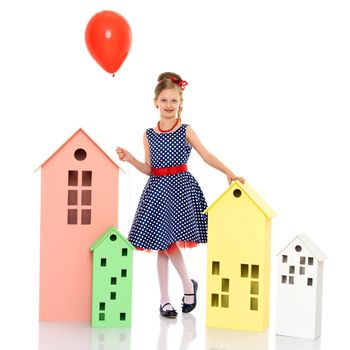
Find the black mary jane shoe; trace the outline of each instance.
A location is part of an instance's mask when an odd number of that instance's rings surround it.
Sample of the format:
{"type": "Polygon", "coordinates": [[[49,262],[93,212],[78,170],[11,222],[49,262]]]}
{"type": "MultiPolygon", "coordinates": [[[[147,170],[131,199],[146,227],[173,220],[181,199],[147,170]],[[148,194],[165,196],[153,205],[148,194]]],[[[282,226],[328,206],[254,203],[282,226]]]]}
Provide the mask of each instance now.
{"type": "Polygon", "coordinates": [[[162,306],[161,304],[160,307],[160,313],[163,317],[170,318],[176,318],[177,316],[177,312],[170,303],[167,303],[162,306]],[[164,307],[168,305],[169,305],[173,308],[169,310],[164,310],[164,307]]]}
{"type": "Polygon", "coordinates": [[[187,304],[184,302],[184,298],[183,296],[182,303],[182,312],[184,313],[188,313],[192,311],[196,307],[197,301],[196,295],[197,293],[198,288],[198,284],[195,280],[191,279],[191,280],[193,284],[194,294],[184,294],[184,296],[194,296],[194,303],[192,304],[187,304]]]}

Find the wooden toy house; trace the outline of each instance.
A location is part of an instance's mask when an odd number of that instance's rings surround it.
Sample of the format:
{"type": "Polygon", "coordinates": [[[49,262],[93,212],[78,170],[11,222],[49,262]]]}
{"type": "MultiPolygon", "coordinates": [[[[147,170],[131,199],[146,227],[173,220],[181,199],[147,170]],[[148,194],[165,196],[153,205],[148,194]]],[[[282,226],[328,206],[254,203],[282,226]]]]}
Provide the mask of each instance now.
{"type": "Polygon", "coordinates": [[[41,166],[41,201],[40,274],[40,321],[89,321],[91,316],[91,291],[92,259],[89,249],[90,244],[109,226],[118,224],[118,190],[119,168],[112,160],[83,130],[79,129],[47,160],[41,166]]]}
{"type": "Polygon", "coordinates": [[[133,247],[115,227],[111,227],[89,247],[93,253],[93,271],[92,294],[92,327],[130,327],[131,323],[132,287],[132,271],[133,247]]]}
{"type": "Polygon", "coordinates": [[[304,234],[300,234],[293,239],[278,255],[278,274],[276,332],[278,335],[282,335],[313,339],[317,338],[321,333],[322,293],[323,271],[323,263],[326,258],[325,254],[321,251],[308,235],[304,234]]]}
{"type": "Polygon", "coordinates": [[[204,213],[208,213],[207,291],[206,323],[208,327],[228,328],[242,330],[262,331],[268,327],[269,321],[270,264],[271,228],[271,219],[275,214],[272,210],[248,183],[243,184],[236,180],[228,188],[204,213]]]}

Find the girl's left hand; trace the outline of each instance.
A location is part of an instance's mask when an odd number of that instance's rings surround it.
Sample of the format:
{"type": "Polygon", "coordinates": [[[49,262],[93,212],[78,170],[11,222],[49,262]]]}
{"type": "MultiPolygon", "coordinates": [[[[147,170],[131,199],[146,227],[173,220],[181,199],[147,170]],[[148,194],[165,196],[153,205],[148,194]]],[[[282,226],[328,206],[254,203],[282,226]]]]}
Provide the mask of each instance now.
{"type": "Polygon", "coordinates": [[[243,184],[245,183],[245,178],[243,177],[239,177],[233,174],[234,173],[231,173],[227,174],[227,177],[229,185],[234,181],[238,180],[239,181],[243,184]]]}

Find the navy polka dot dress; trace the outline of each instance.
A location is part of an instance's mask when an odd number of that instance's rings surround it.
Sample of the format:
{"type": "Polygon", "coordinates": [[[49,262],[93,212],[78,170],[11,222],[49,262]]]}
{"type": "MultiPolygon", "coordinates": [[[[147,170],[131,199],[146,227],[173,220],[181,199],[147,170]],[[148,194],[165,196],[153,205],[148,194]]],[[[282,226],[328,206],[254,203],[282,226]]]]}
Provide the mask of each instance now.
{"type": "MultiPolygon", "coordinates": [[[[137,248],[148,250],[170,250],[175,244],[179,246],[190,246],[207,242],[207,216],[201,213],[208,207],[206,201],[199,185],[191,173],[187,171],[172,175],[162,176],[151,175],[142,193],[128,239],[137,248]]],[[[166,133],[157,133],[151,128],[146,130],[146,134],[150,147],[150,160],[152,168],[162,168],[186,164],[191,152],[192,146],[186,143],[186,124],[182,124],[179,128],[172,132],[166,133]]]]}

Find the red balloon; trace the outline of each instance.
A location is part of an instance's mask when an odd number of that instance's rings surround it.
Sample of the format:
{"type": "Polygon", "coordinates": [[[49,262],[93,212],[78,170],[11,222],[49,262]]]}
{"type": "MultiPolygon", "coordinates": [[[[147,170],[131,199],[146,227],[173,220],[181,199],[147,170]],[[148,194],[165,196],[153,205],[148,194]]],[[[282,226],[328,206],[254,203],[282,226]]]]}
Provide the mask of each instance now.
{"type": "Polygon", "coordinates": [[[126,58],[131,46],[132,36],[130,27],[127,21],[118,13],[111,11],[103,11],[96,14],[92,17],[87,25],[85,32],[85,41],[88,51],[97,63],[106,71],[110,73],[115,73],[120,67],[126,58]]]}

